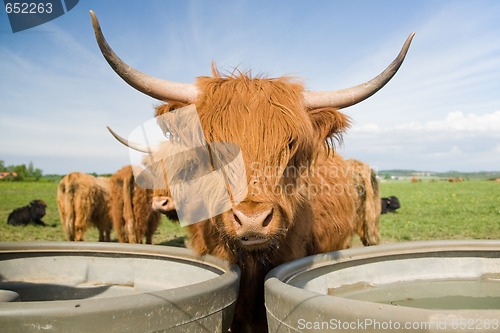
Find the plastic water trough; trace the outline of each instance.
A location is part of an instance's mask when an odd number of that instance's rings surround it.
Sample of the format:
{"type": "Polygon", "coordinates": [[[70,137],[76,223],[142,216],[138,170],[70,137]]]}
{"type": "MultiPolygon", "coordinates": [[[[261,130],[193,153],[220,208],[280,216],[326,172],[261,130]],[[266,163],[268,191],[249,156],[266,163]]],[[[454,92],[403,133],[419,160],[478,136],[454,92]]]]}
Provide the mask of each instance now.
{"type": "Polygon", "coordinates": [[[101,332],[105,333],[120,332],[226,332],[230,326],[238,293],[240,272],[238,267],[209,256],[201,257],[184,248],[161,246],[110,243],[40,242],[22,243],[0,243],[0,331],[4,333],[13,332],[101,332]]]}
{"type": "Polygon", "coordinates": [[[270,332],[416,332],[500,332],[500,240],[479,240],[475,241],[444,241],[410,242],[353,249],[312,256],[281,265],[268,274],[265,284],[265,297],[268,322],[270,332]]]}

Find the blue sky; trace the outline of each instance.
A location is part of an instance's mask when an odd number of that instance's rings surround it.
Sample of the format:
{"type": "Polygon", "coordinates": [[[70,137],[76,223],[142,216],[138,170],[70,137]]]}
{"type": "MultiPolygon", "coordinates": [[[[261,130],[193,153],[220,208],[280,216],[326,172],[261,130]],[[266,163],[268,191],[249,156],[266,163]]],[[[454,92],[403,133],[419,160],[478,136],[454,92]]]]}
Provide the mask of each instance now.
{"type": "Polygon", "coordinates": [[[102,1],[82,0],[72,11],[48,23],[19,33],[12,33],[6,14],[0,12],[0,158],[8,165],[32,162],[46,174],[76,171],[110,173],[129,163],[128,151],[106,131],[107,124],[125,136],[140,124],[151,119],[157,101],[134,90],[117,77],[102,57],[95,42],[88,11],[95,10],[109,44],[128,64],[148,74],[169,80],[192,83],[197,76],[210,75],[213,60],[221,70],[230,71],[235,67],[271,77],[287,75],[300,78],[308,90],[333,90],[352,86],[370,79],[383,70],[394,58],[412,30],[416,35],[403,66],[390,83],[367,101],[343,110],[354,120],[338,152],[346,157],[364,160],[380,170],[397,168],[441,171],[454,170],[465,171],[500,170],[500,1],[449,1],[443,0],[397,1],[238,1],[114,0],[102,1]]]}

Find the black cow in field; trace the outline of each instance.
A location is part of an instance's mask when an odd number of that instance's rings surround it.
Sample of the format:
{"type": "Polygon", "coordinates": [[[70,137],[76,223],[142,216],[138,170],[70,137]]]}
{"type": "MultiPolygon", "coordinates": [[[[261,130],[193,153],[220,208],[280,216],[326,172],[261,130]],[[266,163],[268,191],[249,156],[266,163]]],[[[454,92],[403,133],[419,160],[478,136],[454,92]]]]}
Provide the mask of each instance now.
{"type": "Polygon", "coordinates": [[[390,212],[394,212],[401,207],[400,204],[398,197],[392,196],[388,198],[382,198],[381,201],[381,214],[384,214],[390,212]]]}
{"type": "Polygon", "coordinates": [[[41,219],[45,215],[46,211],[46,203],[42,200],[34,200],[29,203],[29,205],[14,209],[9,215],[7,223],[14,226],[25,226],[31,222],[37,225],[47,226],[41,219]]]}

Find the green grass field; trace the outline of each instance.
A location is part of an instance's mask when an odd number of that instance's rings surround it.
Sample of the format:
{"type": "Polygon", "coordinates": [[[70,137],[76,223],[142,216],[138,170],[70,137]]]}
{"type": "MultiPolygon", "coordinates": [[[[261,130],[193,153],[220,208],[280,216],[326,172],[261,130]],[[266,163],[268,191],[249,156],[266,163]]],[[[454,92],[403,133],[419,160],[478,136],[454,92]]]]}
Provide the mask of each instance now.
{"type": "Polygon", "coordinates": [[[500,239],[500,183],[492,181],[479,180],[451,183],[445,181],[423,182],[412,183],[408,182],[390,182],[381,184],[382,196],[386,197],[393,195],[397,196],[401,203],[401,208],[395,213],[384,214],[381,218],[381,236],[384,243],[390,242],[445,239],[500,239]]]}
{"type": "MultiPolygon", "coordinates": [[[[421,240],[454,239],[500,239],[500,183],[483,180],[475,180],[458,183],[451,183],[442,181],[413,183],[400,181],[381,183],[382,196],[396,195],[401,201],[401,209],[396,213],[382,215],[380,222],[382,243],[421,240]]],[[[64,241],[65,237],[59,219],[56,201],[56,193],[57,183],[49,182],[0,182],[0,241],[64,241]],[[32,199],[42,199],[48,204],[47,213],[43,220],[51,226],[43,227],[30,225],[26,227],[17,227],[6,225],[8,214],[15,208],[28,204],[32,199]]],[[[186,234],[184,229],[162,217],[162,221],[153,239],[153,244],[183,246],[186,234]]],[[[85,241],[98,241],[97,229],[90,229],[85,236],[85,241]]],[[[113,233],[112,238],[117,238],[113,233]]]]}

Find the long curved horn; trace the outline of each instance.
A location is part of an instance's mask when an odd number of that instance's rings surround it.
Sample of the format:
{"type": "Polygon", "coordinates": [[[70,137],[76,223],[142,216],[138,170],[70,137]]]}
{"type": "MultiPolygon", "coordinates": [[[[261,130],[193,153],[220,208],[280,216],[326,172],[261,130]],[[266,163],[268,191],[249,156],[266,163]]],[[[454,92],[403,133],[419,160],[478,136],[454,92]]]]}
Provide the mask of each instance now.
{"type": "Polygon", "coordinates": [[[129,66],[117,56],[108,44],[103,35],[98,21],[92,9],[90,13],[97,42],[103,55],[114,71],[124,80],[130,85],[136,89],[154,98],[164,101],[169,100],[190,103],[194,101],[198,94],[198,90],[196,86],[192,84],[179,83],[155,78],[140,72],[129,66]]]}
{"type": "Polygon", "coordinates": [[[303,94],[305,105],[308,109],[313,109],[325,107],[331,107],[341,109],[358,103],[366,99],[374,94],[384,86],[393,77],[400,67],[405,57],[415,33],[411,33],[407,39],[396,59],[381,73],[370,81],[364,83],[350,88],[333,91],[305,91],[303,94]]]}
{"type": "Polygon", "coordinates": [[[122,137],[115,132],[108,126],[107,127],[108,131],[120,142],[124,145],[130,148],[143,153],[151,154],[153,150],[149,146],[136,143],[128,141],[128,140],[122,137]]]}

